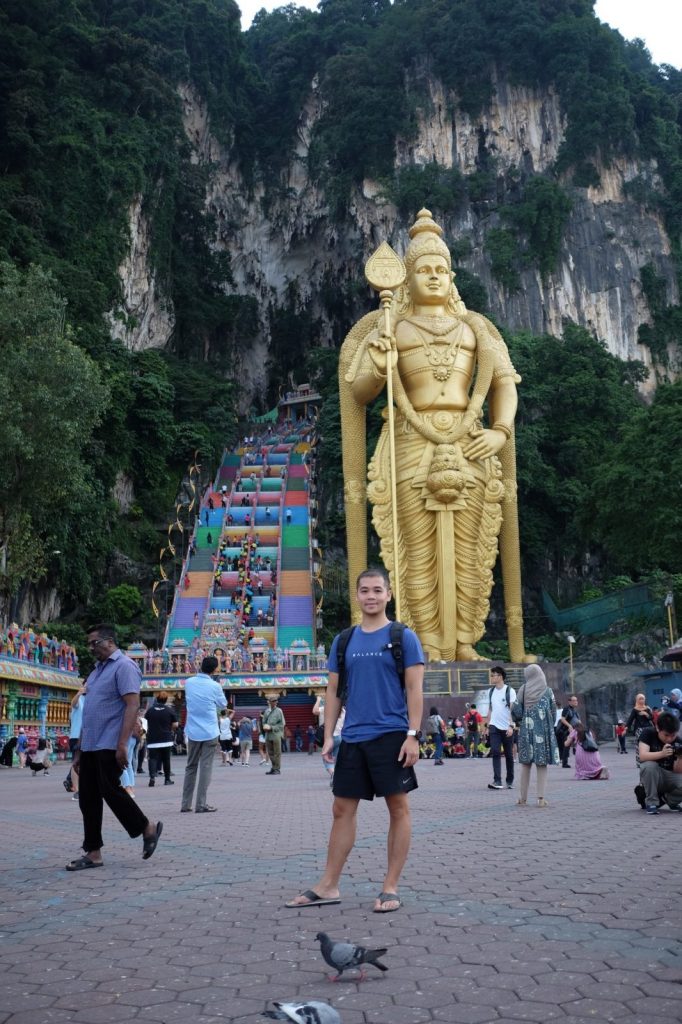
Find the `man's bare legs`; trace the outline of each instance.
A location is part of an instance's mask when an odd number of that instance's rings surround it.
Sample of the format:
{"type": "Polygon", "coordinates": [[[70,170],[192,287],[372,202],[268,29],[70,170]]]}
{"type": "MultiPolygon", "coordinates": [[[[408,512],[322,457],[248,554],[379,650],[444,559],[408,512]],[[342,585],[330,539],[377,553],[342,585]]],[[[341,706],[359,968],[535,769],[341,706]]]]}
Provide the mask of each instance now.
{"type": "MultiPolygon", "coordinates": [[[[410,848],[411,838],[411,816],[408,797],[405,793],[398,793],[385,798],[390,817],[390,822],[387,843],[387,871],[384,879],[382,891],[386,893],[397,893],[400,877],[410,848]]],[[[381,902],[377,899],[375,903],[375,910],[390,911],[399,908],[399,900],[381,902]]]]}
{"type": "MultiPolygon", "coordinates": [[[[343,868],[355,842],[358,799],[335,797],[333,804],[333,823],[329,839],[326,867],[323,876],[313,890],[319,897],[333,899],[339,896],[339,881],[343,868]]],[[[300,895],[291,901],[291,905],[307,905],[310,901],[300,895]]]]}
{"type": "MultiPolygon", "coordinates": [[[[333,823],[328,846],[327,862],[323,876],[313,890],[319,896],[326,899],[339,898],[339,881],[343,868],[355,842],[357,815],[359,800],[335,797],[333,807],[333,823]]],[[[383,892],[397,893],[399,880],[409,851],[411,838],[411,816],[407,794],[399,793],[385,798],[390,818],[387,846],[388,865],[383,884],[383,892]]],[[[377,900],[374,908],[389,911],[399,906],[398,901],[386,901],[382,904],[377,900]]],[[[292,901],[292,905],[307,905],[310,901],[301,896],[292,901]]]]}

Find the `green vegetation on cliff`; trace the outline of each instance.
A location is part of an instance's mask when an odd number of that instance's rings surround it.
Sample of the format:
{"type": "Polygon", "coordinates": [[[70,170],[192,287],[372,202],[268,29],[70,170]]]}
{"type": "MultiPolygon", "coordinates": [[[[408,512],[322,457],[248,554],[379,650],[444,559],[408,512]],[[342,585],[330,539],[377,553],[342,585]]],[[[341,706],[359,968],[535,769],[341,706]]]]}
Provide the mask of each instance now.
{"type": "MultiPolygon", "coordinates": [[[[6,0],[0,11],[0,255],[6,323],[0,323],[0,384],[9,425],[0,444],[10,460],[4,494],[5,592],[47,571],[73,601],[89,597],[114,543],[139,556],[153,547],[153,522],[164,517],[183,471],[196,447],[208,465],[234,433],[238,373],[243,354],[262,329],[254,296],[237,295],[233,267],[215,242],[233,227],[213,220],[206,208],[207,167],[194,162],[183,120],[188,95],[206,104],[212,135],[240,168],[249,189],[261,189],[264,210],[287,187],[280,175],[302,135],[310,135],[310,171],[323,188],[331,215],[344,217],[352,191],[364,177],[374,177],[406,218],[427,201],[437,213],[455,214],[467,203],[492,217],[485,245],[495,276],[512,291],[524,264],[551,274],[570,207],[570,189],[596,184],[597,168],[622,155],[656,162],[663,188],[648,179],[630,183],[631,195],[664,216],[679,267],[682,214],[681,72],[654,66],[639,45],[627,43],[595,18],[589,0],[322,0],[316,13],[290,6],[258,17],[244,34],[234,0],[32,0],[6,0]],[[498,80],[558,90],[568,126],[556,167],[543,177],[517,169],[502,179],[482,137],[478,165],[469,176],[434,164],[395,171],[397,146],[408,153],[420,112],[432,106],[429,80],[440,79],[451,102],[473,116],[483,110],[498,80]],[[107,315],[122,308],[119,268],[130,247],[130,211],[137,202],[147,227],[155,286],[175,316],[168,351],[131,352],[111,336],[107,315]],[[121,474],[133,481],[136,513],[120,517],[110,495],[121,474]],[[25,421],[30,427],[15,452],[11,425],[25,421]],[[49,411],[41,425],[32,421],[36,401],[49,411]],[[11,467],[22,450],[22,471],[11,467]]],[[[604,428],[616,437],[624,422],[646,434],[650,417],[674,417],[676,404],[639,408],[631,371],[616,367],[568,328],[563,342],[519,339],[515,356],[529,380],[560,381],[559,366],[570,354],[579,401],[556,418],[551,390],[522,398],[521,468],[536,546],[552,542],[578,551],[594,529],[615,561],[624,558],[605,517],[609,502],[592,505],[595,487],[637,450],[638,435],[623,434],[621,446],[598,462],[588,416],[605,414],[590,390],[586,366],[594,356],[612,405],[604,428]],[[539,493],[532,474],[547,464],[550,472],[539,493]]],[[[272,332],[270,395],[316,343],[318,325],[295,281],[284,299],[265,310],[272,332]]],[[[653,266],[642,275],[653,323],[639,334],[660,363],[680,340],[680,310],[667,305],[653,266]]],[[[340,337],[367,298],[362,282],[329,280],[323,286],[325,312],[340,337]]],[[[453,252],[462,294],[472,308],[486,308],[482,285],[465,267],[465,251],[453,252]]],[[[671,564],[654,535],[627,568],[671,564]]]]}

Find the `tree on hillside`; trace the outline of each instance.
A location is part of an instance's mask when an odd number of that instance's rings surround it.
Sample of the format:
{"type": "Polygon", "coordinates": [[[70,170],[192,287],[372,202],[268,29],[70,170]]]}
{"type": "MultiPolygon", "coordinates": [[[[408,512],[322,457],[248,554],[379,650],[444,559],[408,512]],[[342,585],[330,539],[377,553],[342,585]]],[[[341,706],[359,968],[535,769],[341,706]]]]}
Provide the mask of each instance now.
{"type": "Polygon", "coordinates": [[[70,510],[84,500],[93,485],[81,455],[106,405],[108,392],[93,361],[73,343],[65,316],[65,302],[57,293],[51,275],[34,266],[23,272],[7,262],[0,265],[0,405],[3,411],[0,425],[0,593],[7,601],[22,583],[38,580],[45,572],[49,546],[70,516],[70,510]]]}
{"type": "Polygon", "coordinates": [[[682,380],[671,384],[659,385],[651,406],[640,408],[628,423],[624,424],[620,438],[613,438],[597,472],[590,511],[596,536],[601,540],[616,566],[638,573],[658,568],[674,573],[682,573],[682,451],[679,444],[682,433],[682,380]]]}

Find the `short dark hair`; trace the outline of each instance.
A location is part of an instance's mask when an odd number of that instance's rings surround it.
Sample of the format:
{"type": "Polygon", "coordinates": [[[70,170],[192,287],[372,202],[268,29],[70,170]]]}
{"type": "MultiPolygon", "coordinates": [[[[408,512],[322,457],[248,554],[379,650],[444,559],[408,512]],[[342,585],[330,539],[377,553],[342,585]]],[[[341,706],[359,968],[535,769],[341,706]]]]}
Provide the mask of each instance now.
{"type": "Polygon", "coordinates": [[[87,636],[97,632],[99,639],[109,640],[116,644],[116,631],[114,626],[110,624],[99,624],[88,627],[87,636]]]}
{"type": "Polygon", "coordinates": [[[658,730],[668,733],[677,733],[680,728],[680,719],[671,711],[662,711],[658,716],[656,727],[658,730]]]}
{"type": "Polygon", "coordinates": [[[506,672],[504,668],[500,666],[495,666],[490,669],[490,673],[492,674],[494,673],[500,675],[506,681],[506,672]]]}
{"type": "Polygon", "coordinates": [[[201,665],[201,672],[205,674],[211,675],[218,666],[218,659],[214,656],[207,656],[203,658],[201,665]]]}
{"type": "Polygon", "coordinates": [[[387,589],[391,589],[390,579],[388,574],[384,567],[377,566],[375,567],[370,567],[359,574],[356,581],[356,590],[358,589],[362,580],[369,577],[378,577],[382,578],[387,589]]]}
{"type": "Polygon", "coordinates": [[[439,714],[438,710],[435,706],[431,706],[430,708],[429,715],[437,715],[439,714]]]}

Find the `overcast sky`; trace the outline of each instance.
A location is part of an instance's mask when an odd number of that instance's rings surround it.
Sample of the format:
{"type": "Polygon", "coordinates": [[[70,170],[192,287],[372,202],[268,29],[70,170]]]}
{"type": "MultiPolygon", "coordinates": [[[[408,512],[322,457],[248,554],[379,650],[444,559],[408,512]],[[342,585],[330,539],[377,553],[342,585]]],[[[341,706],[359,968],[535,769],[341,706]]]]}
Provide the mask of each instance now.
{"type": "MultiPolygon", "coordinates": [[[[596,0],[595,10],[598,17],[620,31],[627,39],[642,38],[653,58],[659,64],[666,63],[682,69],[682,0],[596,0]]],[[[280,0],[237,0],[242,12],[242,26],[247,29],[256,12],[263,8],[270,10],[286,5],[280,0]]],[[[294,0],[300,6],[317,9],[317,0],[294,0]]]]}

